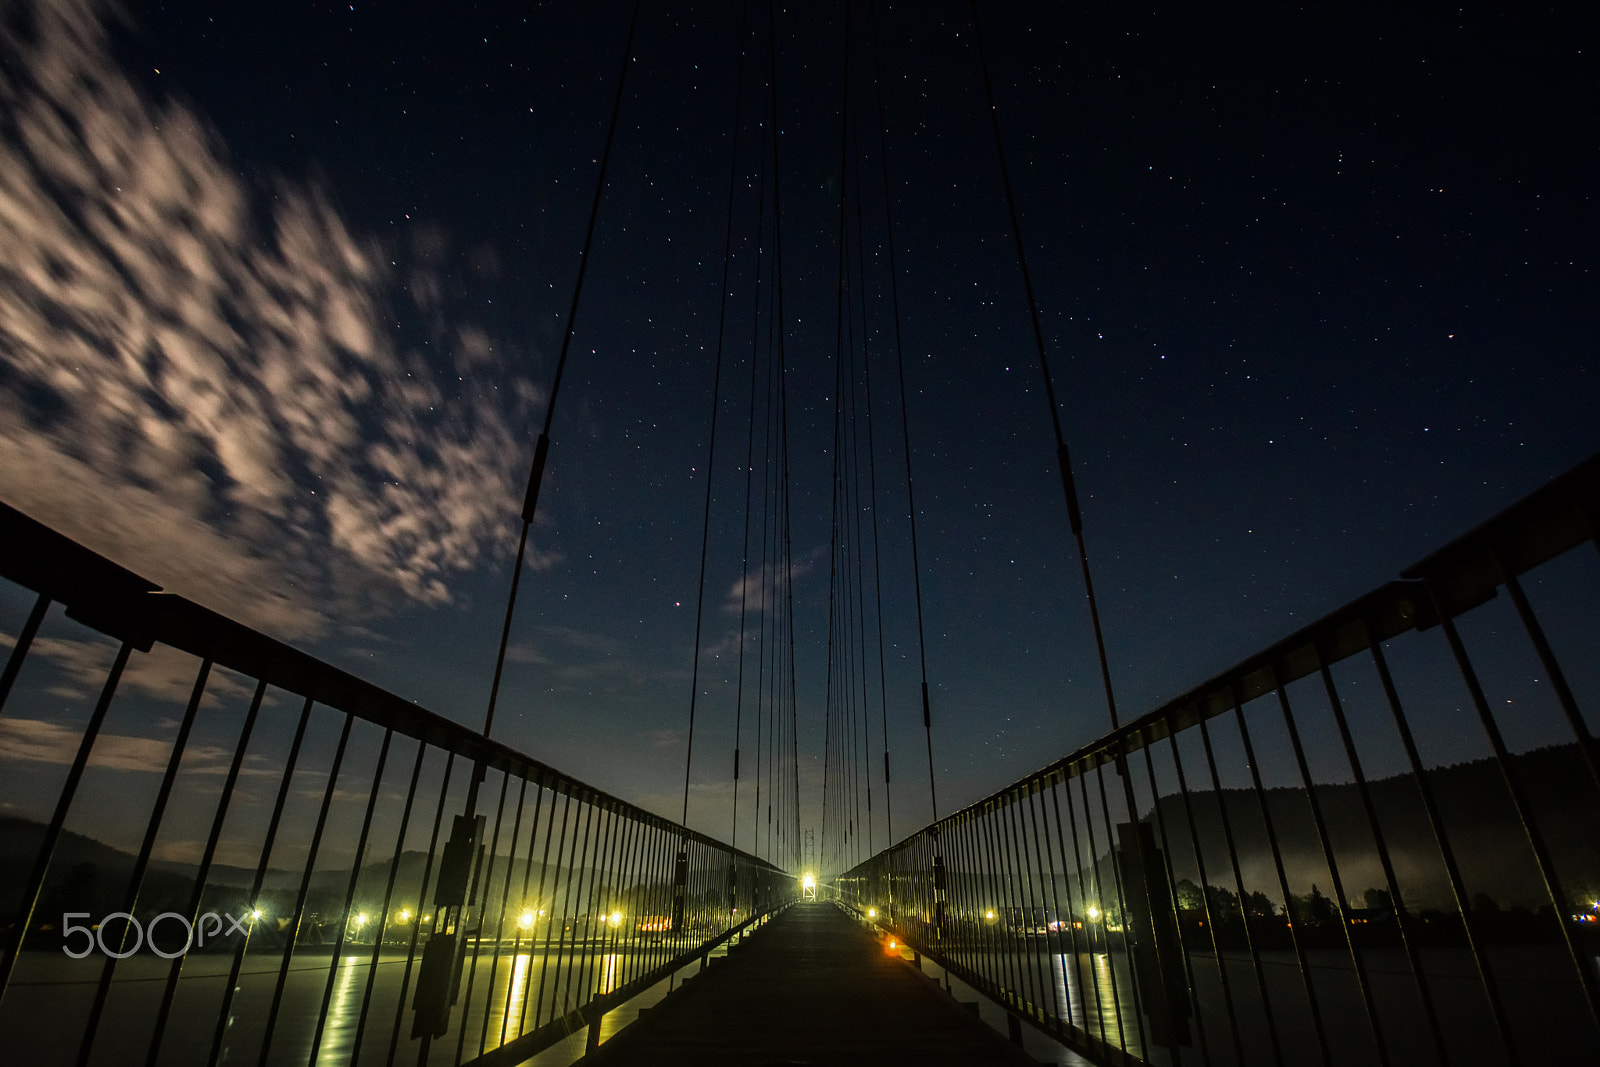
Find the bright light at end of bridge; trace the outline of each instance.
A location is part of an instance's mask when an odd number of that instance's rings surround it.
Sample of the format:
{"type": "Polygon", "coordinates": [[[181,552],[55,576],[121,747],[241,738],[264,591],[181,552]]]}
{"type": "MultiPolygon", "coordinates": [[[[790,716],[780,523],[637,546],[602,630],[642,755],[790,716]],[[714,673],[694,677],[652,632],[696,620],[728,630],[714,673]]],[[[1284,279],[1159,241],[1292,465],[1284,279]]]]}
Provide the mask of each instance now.
{"type": "Polygon", "coordinates": [[[817,886],[815,878],[812,874],[808,873],[803,876],[802,885],[804,889],[813,889],[817,886]]]}
{"type": "Polygon", "coordinates": [[[867,914],[869,919],[875,919],[877,916],[877,910],[874,908],[868,908],[867,914]]]}

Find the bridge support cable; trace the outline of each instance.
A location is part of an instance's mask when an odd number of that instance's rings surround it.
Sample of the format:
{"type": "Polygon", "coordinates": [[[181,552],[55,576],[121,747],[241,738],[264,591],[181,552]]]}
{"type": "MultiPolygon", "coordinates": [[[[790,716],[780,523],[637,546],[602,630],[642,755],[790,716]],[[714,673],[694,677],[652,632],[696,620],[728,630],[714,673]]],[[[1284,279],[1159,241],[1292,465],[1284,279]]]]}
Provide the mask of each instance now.
{"type": "MultiPolygon", "coordinates": [[[[987,55],[978,3],[972,0],[969,5],[980,74],[1010,226],[1051,419],[1070,529],[1076,544],[1111,729],[1115,731],[1120,724],[1102,623],[1100,617],[1070,455],[1063,428],[1035,293],[1028,264],[1014,190],[1010,178],[987,55]]],[[[1124,928],[1124,940],[1128,939],[1128,925],[1137,925],[1136,938],[1150,943],[1157,958],[1174,957],[1184,950],[1169,937],[1163,937],[1148,906],[1124,928]]],[[[1147,902],[1157,900],[1161,881],[1172,881],[1163,859],[1155,872],[1144,862],[1133,863],[1142,882],[1135,899],[1147,902]]],[[[1128,824],[1137,824],[1139,811],[1124,757],[1119,753],[1113,763],[1121,783],[1128,824]]],[[[1320,1018],[1313,1007],[1313,1019],[1321,1039],[1320,1018]]],[[[1326,1057],[1326,1040],[1319,1042],[1326,1057]]],[[[1135,1002],[1139,996],[1137,986],[1133,990],[1135,1002]]],[[[1149,859],[1159,858],[1153,848],[1149,859]]],[[[1112,813],[1107,809],[1108,830],[1112,813]]]]}
{"type": "Polygon", "coordinates": [[[1112,730],[1118,728],[1119,720],[1084,535],[1080,508],[1067,444],[1064,434],[1044,337],[1006,158],[986,52],[977,1],[971,0],[970,8],[980,72],[1010,224],[1055,437],[1059,464],[1071,531],[1076,540],[1112,730]]]}
{"type": "MultiPolygon", "coordinates": [[[[931,819],[938,821],[937,789],[932,740],[931,707],[927,666],[925,617],[921,587],[921,565],[917,532],[918,522],[909,425],[909,410],[899,302],[895,231],[893,221],[893,188],[888,160],[887,122],[883,98],[877,8],[875,1],[870,6],[874,96],[876,109],[880,168],[884,194],[884,209],[890,297],[905,473],[912,574],[917,627],[917,650],[920,675],[920,693],[927,762],[931,819]]],[[[936,883],[931,902],[936,928],[942,925],[943,864],[935,843],[931,861],[936,883]]],[[[883,719],[885,795],[890,793],[890,760],[886,703],[883,719]]],[[[894,914],[893,896],[891,891],[889,909],[894,914]]]]}
{"type": "Polygon", "coordinates": [[[781,693],[785,708],[778,724],[779,733],[786,733],[788,767],[784,767],[781,753],[777,772],[786,779],[779,794],[782,799],[779,832],[779,848],[793,868],[800,865],[799,778],[797,712],[794,642],[793,575],[788,427],[784,302],[780,130],[783,122],[778,87],[776,2],[768,0],[771,123],[774,208],[774,267],[776,306],[775,315],[779,462],[775,533],[779,536],[782,596],[776,614],[779,624],[779,647],[775,649],[775,661],[780,662],[781,674],[776,692],[781,693]]]}
{"type": "Polygon", "coordinates": [[[705,486],[692,660],[681,825],[688,825],[688,809],[704,613],[706,578],[716,458],[716,446],[721,404],[721,382],[727,318],[741,126],[743,115],[743,91],[745,74],[744,25],[741,20],[739,59],[735,85],[735,97],[724,227],[724,244],[714,362],[710,425],[705,474],[705,486]]]}
{"type": "MultiPolygon", "coordinates": [[[[614,144],[639,20],[639,0],[632,3],[623,53],[580,258],[542,427],[538,436],[521,512],[521,524],[506,607],[487,703],[483,736],[491,735],[528,541],[550,449],[550,432],[573,336],[614,144]]],[[[487,767],[481,760],[474,763],[462,816],[458,817],[444,864],[454,860],[466,868],[475,868],[481,849],[482,819],[476,815],[479,793],[487,767]]],[[[425,1061],[431,1041],[444,1033],[450,1009],[446,994],[452,982],[436,982],[424,990],[420,977],[413,1035],[421,1038],[421,1056],[425,1061]]],[[[435,894],[435,931],[460,926],[471,903],[469,886],[477,885],[476,870],[468,870],[459,881],[459,890],[435,894]]],[[[464,963],[464,938],[455,946],[440,938],[430,940],[423,975],[447,971],[454,975],[464,963]],[[440,958],[444,950],[453,953],[450,960],[440,958]]]]}
{"type": "MultiPolygon", "coordinates": [[[[756,416],[758,354],[760,349],[761,313],[764,253],[761,239],[765,231],[767,137],[759,137],[760,161],[757,171],[759,181],[755,228],[756,256],[751,314],[750,361],[747,432],[744,465],[744,510],[741,543],[740,600],[735,698],[735,720],[733,767],[733,811],[730,841],[737,848],[738,840],[739,792],[741,776],[741,748],[745,682],[745,656],[749,600],[750,570],[750,531],[753,506],[753,475],[756,416]]],[[[756,811],[759,815],[760,707],[758,699],[756,714],[758,737],[756,749],[757,783],[756,811]]],[[[766,118],[764,97],[762,119],[766,118]]],[[[742,31],[741,46],[747,37],[742,31]]]]}

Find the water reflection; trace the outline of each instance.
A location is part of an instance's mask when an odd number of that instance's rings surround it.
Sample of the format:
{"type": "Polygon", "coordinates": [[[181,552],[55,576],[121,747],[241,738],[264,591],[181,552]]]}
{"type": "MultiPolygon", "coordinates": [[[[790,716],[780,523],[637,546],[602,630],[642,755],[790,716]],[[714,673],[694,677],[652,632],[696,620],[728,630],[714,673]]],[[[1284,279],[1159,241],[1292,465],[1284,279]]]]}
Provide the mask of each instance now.
{"type": "Polygon", "coordinates": [[[325,1026],[315,1062],[318,1066],[348,1063],[350,1058],[351,1048],[358,1019],[359,999],[356,994],[360,986],[357,980],[359,957],[353,955],[342,958],[339,962],[333,994],[326,1017],[325,1026]]]}
{"type": "Polygon", "coordinates": [[[1123,1012],[1131,1009],[1127,976],[1121,975],[1111,953],[1052,954],[1049,959],[1058,1017],[1084,1031],[1138,1055],[1141,1047],[1133,1024],[1124,1025],[1123,1012]]]}
{"type": "Polygon", "coordinates": [[[520,1020],[526,1003],[528,980],[531,967],[532,957],[530,953],[518,953],[514,960],[509,979],[509,989],[506,999],[500,1031],[500,1043],[504,1044],[508,1040],[510,1020],[514,1017],[520,1020]]]}

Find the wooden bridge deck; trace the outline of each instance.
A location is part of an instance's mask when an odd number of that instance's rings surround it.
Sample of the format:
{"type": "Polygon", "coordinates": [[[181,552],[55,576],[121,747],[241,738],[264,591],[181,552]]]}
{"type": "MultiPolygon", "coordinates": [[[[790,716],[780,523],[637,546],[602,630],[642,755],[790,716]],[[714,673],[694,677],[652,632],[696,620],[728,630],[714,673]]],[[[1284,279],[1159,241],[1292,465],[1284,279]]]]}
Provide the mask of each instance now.
{"type": "Polygon", "coordinates": [[[601,1046],[583,1062],[611,1067],[624,1065],[729,1064],[751,1065],[806,1064],[1032,1065],[1036,1062],[951,999],[936,985],[832,904],[810,903],[793,906],[655,1008],[601,1046]]]}

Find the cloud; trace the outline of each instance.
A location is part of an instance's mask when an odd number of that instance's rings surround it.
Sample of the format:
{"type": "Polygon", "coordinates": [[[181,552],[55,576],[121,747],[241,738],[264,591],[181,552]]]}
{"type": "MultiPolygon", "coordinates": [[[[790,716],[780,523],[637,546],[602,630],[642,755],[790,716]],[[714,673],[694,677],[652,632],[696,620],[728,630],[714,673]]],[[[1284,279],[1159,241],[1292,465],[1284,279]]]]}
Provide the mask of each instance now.
{"type": "Polygon", "coordinates": [[[816,549],[807,556],[790,564],[786,571],[773,567],[763,567],[749,572],[732,582],[726,595],[723,606],[724,613],[736,616],[742,611],[753,614],[774,610],[781,602],[781,594],[793,585],[794,581],[814,570],[826,550],[816,549]]]}
{"type": "MultiPolygon", "coordinates": [[[[361,618],[401,603],[446,604],[450,577],[510,553],[533,412],[545,402],[539,389],[520,379],[477,396],[467,375],[492,368],[503,346],[479,326],[454,326],[450,367],[437,369],[397,342],[390,305],[405,281],[428,278],[431,264],[394,268],[373,240],[353,231],[318,189],[281,181],[269,205],[257,205],[205,118],[183,104],[151,101],[111,62],[100,5],[90,0],[51,0],[30,5],[27,19],[0,19],[0,45],[12,59],[0,70],[0,100],[12,127],[0,146],[0,498],[157,582],[284,638],[315,636],[325,613],[361,618]]],[[[418,302],[437,317],[437,285],[420,284],[418,302]]],[[[533,566],[548,566],[553,558],[535,551],[533,566]]]]}
{"type": "Polygon", "coordinates": [[[659,749],[681,749],[685,744],[685,735],[681,730],[665,728],[651,731],[646,735],[652,747],[659,749]]]}
{"type": "MultiPolygon", "coordinates": [[[[81,729],[49,721],[22,719],[8,716],[0,719],[0,759],[9,761],[69,764],[73,762],[83,738],[81,729]]],[[[87,765],[92,768],[153,773],[164,773],[172,752],[172,739],[101,733],[96,739],[87,765]]],[[[191,743],[184,752],[184,770],[188,773],[224,773],[232,754],[222,747],[191,743]]]]}
{"type": "MultiPolygon", "coordinates": [[[[55,696],[82,699],[96,698],[104,685],[115,653],[115,644],[101,640],[85,641],[39,636],[34,639],[29,656],[42,656],[55,666],[57,674],[44,691],[55,696]]],[[[155,645],[150,652],[132,654],[117,687],[119,695],[138,693],[182,706],[190,697],[201,661],[192,656],[167,646],[155,645]]],[[[249,697],[254,688],[229,671],[213,668],[207,676],[206,696],[209,701],[225,697],[249,697]]]]}

